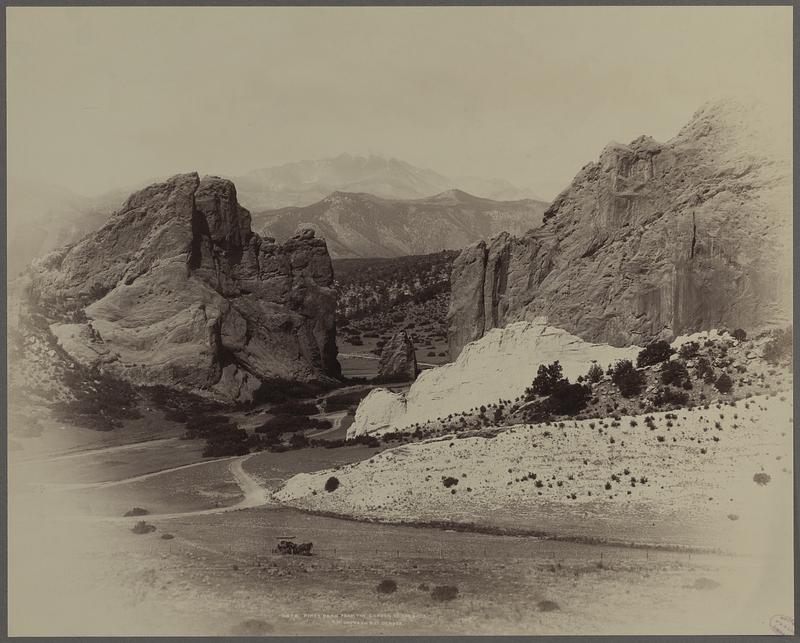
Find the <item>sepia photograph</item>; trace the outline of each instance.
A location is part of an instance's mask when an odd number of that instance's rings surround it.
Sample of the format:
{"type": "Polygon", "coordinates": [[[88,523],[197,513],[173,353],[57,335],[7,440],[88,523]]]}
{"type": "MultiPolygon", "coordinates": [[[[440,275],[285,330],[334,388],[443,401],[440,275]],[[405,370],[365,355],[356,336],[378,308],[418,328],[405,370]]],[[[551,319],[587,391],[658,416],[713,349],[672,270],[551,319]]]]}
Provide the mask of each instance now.
{"type": "Polygon", "coordinates": [[[795,431],[793,421],[793,4],[718,6],[5,6],[7,605],[5,634],[14,637],[210,637],[558,635],[795,635],[795,431]]]}

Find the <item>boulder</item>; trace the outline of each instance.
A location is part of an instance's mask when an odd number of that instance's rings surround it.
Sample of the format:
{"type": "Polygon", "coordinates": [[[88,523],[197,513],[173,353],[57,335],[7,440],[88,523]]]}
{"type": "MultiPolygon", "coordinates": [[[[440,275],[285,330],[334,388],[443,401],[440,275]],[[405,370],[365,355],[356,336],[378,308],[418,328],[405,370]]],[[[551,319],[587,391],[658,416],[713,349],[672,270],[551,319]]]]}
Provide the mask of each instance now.
{"type": "Polygon", "coordinates": [[[399,331],[392,336],[383,347],[380,356],[378,378],[385,381],[396,381],[415,380],[418,370],[414,344],[408,334],[404,331],[399,331]]]}
{"type": "Polygon", "coordinates": [[[234,185],[228,180],[191,174],[179,175],[134,193],[101,229],[33,264],[30,291],[56,323],[51,328],[64,347],[77,361],[98,365],[135,384],[160,384],[205,392],[228,401],[249,401],[263,384],[278,381],[330,383],[340,375],[335,338],[335,297],[331,261],[324,241],[305,231],[280,245],[251,232],[249,212],[238,203],[234,185]]]}
{"type": "Polygon", "coordinates": [[[405,415],[406,407],[406,397],[402,394],[393,392],[383,388],[375,388],[361,401],[356,411],[353,423],[348,427],[346,437],[350,439],[363,435],[378,435],[394,431],[397,420],[405,415]]]}
{"type": "Polygon", "coordinates": [[[311,556],[312,554],[313,543],[310,542],[306,543],[297,543],[287,540],[281,540],[273,551],[275,553],[286,555],[294,555],[311,556]]]}
{"type": "Polygon", "coordinates": [[[643,136],[626,145],[612,143],[603,150],[598,161],[586,165],[546,211],[544,225],[517,238],[503,233],[487,243],[482,241],[464,249],[453,265],[447,332],[452,360],[467,343],[511,322],[545,316],[549,323],[591,342],[605,342],[616,346],[639,345],[700,330],[723,327],[757,329],[771,325],[787,325],[791,319],[792,253],[791,144],[781,133],[782,126],[757,106],[718,101],[699,110],[676,137],[664,144],[643,136]]]}

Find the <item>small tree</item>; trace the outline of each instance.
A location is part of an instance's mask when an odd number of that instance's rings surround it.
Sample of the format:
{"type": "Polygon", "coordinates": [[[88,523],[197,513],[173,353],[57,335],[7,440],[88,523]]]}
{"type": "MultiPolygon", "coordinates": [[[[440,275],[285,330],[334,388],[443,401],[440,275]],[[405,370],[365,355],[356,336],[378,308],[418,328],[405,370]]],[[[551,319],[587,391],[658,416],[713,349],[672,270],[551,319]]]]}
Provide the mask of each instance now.
{"type": "Polygon", "coordinates": [[[666,387],[657,389],[653,397],[653,402],[656,407],[673,406],[680,406],[685,405],[688,401],[688,394],[683,391],[674,389],[667,385],[666,387]]]}
{"type": "Polygon", "coordinates": [[[703,379],[707,377],[709,373],[713,375],[713,369],[711,363],[708,358],[704,357],[699,357],[695,363],[695,370],[698,378],[703,379]]]}
{"type": "Polygon", "coordinates": [[[612,368],[611,379],[624,397],[631,397],[639,394],[644,386],[644,377],[642,373],[633,367],[632,363],[628,360],[620,360],[614,364],[612,368]]]}
{"type": "Polygon", "coordinates": [[[295,449],[299,449],[307,447],[309,444],[309,440],[304,433],[295,433],[290,437],[289,444],[290,448],[295,449]]]}
{"type": "Polygon", "coordinates": [[[546,365],[540,365],[531,386],[526,391],[526,396],[531,399],[534,396],[545,396],[551,394],[555,388],[563,379],[563,371],[560,364],[556,359],[552,364],[546,365]]]}
{"type": "Polygon", "coordinates": [[[602,379],[603,375],[603,370],[597,362],[593,362],[588,371],[586,378],[589,382],[593,383],[597,383],[602,379]]]}
{"type": "Polygon", "coordinates": [[[719,392],[724,394],[729,392],[733,386],[733,382],[731,378],[726,374],[722,373],[716,381],[715,386],[719,392]]]}
{"type": "Polygon", "coordinates": [[[740,328],[738,328],[733,331],[732,336],[737,340],[741,342],[746,340],[747,336],[747,335],[746,331],[740,328]]]}
{"type": "Polygon", "coordinates": [[[637,367],[640,368],[666,361],[674,352],[669,343],[663,340],[658,340],[647,345],[637,356],[637,367]]]}
{"type": "Polygon", "coordinates": [[[680,360],[676,360],[663,363],[661,369],[661,380],[663,384],[687,388],[691,388],[691,383],[688,371],[684,362],[680,360]]]}
{"type": "Polygon", "coordinates": [[[770,341],[765,345],[763,354],[765,359],[770,363],[777,364],[788,358],[791,361],[793,343],[792,327],[775,332],[770,341]]]}
{"type": "Polygon", "coordinates": [[[325,491],[330,492],[328,493],[335,491],[340,485],[339,479],[334,476],[330,476],[326,482],[324,487],[325,491]]]}
{"type": "Polygon", "coordinates": [[[574,415],[586,407],[591,396],[589,388],[579,383],[570,384],[568,380],[564,380],[556,385],[555,389],[548,397],[543,406],[546,411],[556,414],[567,415],[574,415]]]}
{"type": "Polygon", "coordinates": [[[679,354],[682,358],[686,359],[690,359],[696,356],[699,349],[698,342],[690,341],[685,343],[681,346],[679,350],[679,354]]]}

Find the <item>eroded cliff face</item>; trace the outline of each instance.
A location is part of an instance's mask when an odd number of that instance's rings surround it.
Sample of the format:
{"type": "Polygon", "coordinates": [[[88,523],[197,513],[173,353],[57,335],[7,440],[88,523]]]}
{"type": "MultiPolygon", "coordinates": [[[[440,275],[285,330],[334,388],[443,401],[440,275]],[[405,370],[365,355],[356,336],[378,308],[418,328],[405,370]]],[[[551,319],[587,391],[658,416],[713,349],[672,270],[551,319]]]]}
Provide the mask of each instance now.
{"type": "Polygon", "coordinates": [[[561,327],[584,339],[624,346],[721,326],[755,328],[791,321],[791,146],[783,123],[773,122],[757,107],[724,101],[701,108],[675,138],[664,144],[643,136],[628,145],[612,144],[604,149],[598,161],[585,166],[545,213],[546,224],[518,239],[505,234],[465,249],[453,264],[449,330],[450,356],[455,358],[465,344],[506,323],[544,315],[551,325],[561,327]]]}
{"type": "Polygon", "coordinates": [[[238,204],[234,184],[214,176],[201,179],[195,173],[176,176],[133,194],[103,228],[74,245],[46,256],[32,267],[31,293],[60,319],[50,327],[65,349],[82,362],[95,363],[134,383],[172,385],[207,391],[225,399],[248,402],[264,381],[283,380],[306,382],[327,381],[340,375],[335,338],[335,296],[331,263],[325,242],[306,230],[281,245],[251,232],[249,212],[238,204]]]}

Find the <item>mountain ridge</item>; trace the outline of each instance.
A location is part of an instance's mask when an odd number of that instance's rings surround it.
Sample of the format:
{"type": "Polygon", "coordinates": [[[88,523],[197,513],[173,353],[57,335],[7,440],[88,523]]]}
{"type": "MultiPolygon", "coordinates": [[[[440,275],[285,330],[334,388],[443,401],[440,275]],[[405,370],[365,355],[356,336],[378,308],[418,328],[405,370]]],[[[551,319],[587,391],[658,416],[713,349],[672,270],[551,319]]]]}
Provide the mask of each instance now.
{"type": "Polygon", "coordinates": [[[332,257],[339,258],[391,257],[434,253],[443,250],[459,249],[479,239],[486,239],[502,231],[521,233],[540,225],[547,203],[529,199],[514,201],[497,201],[472,195],[457,189],[450,189],[428,197],[413,199],[391,199],[368,193],[335,191],[311,206],[282,208],[253,214],[254,225],[260,233],[280,239],[288,238],[298,227],[311,227],[328,242],[332,257]]]}
{"type": "Polygon", "coordinates": [[[494,200],[518,200],[522,198],[537,198],[528,190],[521,189],[504,179],[482,178],[464,176],[450,177],[430,169],[418,167],[397,158],[374,155],[362,156],[344,153],[337,156],[323,159],[300,161],[254,170],[233,178],[238,187],[242,201],[252,210],[278,209],[285,207],[311,205],[333,192],[365,192],[386,198],[401,199],[425,198],[452,188],[480,194],[494,200]]]}

